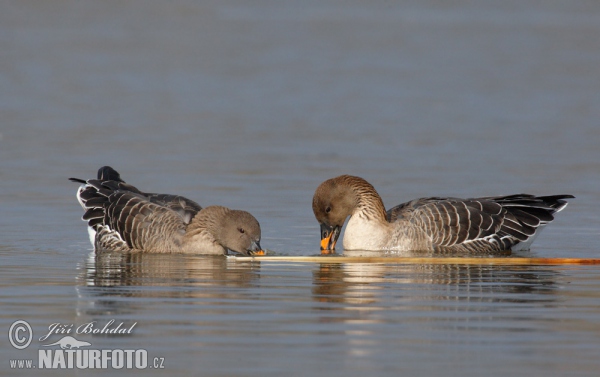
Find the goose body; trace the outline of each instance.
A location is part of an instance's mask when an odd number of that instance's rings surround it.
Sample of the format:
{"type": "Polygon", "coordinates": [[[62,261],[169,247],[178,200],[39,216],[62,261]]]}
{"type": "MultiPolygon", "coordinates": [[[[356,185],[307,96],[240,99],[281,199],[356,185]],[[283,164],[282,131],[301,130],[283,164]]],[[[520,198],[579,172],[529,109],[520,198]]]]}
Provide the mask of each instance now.
{"type": "Polygon", "coordinates": [[[87,221],[90,240],[96,251],[108,250],[115,251],[137,251],[158,253],[226,254],[228,250],[248,255],[263,254],[260,245],[261,232],[259,223],[250,213],[219,206],[202,207],[197,203],[180,195],[145,193],[123,181],[118,172],[107,165],[98,170],[97,179],[84,180],[75,178],[69,180],[82,184],[77,191],[77,199],[85,211],[82,220],[87,221]]]}
{"type": "Polygon", "coordinates": [[[575,198],[571,195],[538,196],[523,194],[465,199],[445,197],[420,198],[394,207],[386,211],[381,198],[373,186],[360,177],[344,175],[324,181],[316,190],[313,199],[313,211],[321,226],[321,249],[327,252],[333,251],[343,225],[349,216],[342,244],[345,250],[444,251],[473,254],[528,249],[542,228],[554,219],[554,214],[565,208],[567,203],[564,199],[575,198]]]}

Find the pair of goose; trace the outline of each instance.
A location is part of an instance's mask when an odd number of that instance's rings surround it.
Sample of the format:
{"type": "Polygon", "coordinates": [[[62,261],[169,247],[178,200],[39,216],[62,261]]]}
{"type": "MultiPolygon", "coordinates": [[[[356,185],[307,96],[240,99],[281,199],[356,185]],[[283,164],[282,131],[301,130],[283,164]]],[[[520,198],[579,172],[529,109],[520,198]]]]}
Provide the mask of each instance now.
{"type": "MultiPolygon", "coordinates": [[[[313,211],[321,229],[321,249],[324,254],[334,251],[342,227],[348,218],[343,244],[344,250],[391,251],[444,251],[471,254],[528,249],[540,230],[554,219],[554,214],[565,208],[571,195],[535,196],[526,194],[465,199],[442,197],[419,198],[394,207],[386,211],[382,199],[372,185],[360,177],[343,175],[325,181],[316,189],[312,204],[313,211]]],[[[260,245],[261,231],[259,223],[249,212],[218,206],[202,207],[195,202],[179,195],[145,193],[122,180],[119,173],[108,165],[98,170],[97,179],[84,180],[75,178],[69,180],[82,184],[77,191],[77,198],[84,210],[83,220],[87,221],[90,240],[96,251],[140,251],[152,253],[226,254],[228,250],[245,255],[265,255],[260,245]]]]}

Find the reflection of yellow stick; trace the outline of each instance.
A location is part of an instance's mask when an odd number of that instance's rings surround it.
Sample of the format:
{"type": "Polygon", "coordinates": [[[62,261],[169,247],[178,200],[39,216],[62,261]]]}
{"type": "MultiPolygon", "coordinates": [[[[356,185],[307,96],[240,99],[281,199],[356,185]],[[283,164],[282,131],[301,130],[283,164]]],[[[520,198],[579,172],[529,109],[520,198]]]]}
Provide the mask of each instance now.
{"type": "Polygon", "coordinates": [[[501,257],[497,258],[491,257],[483,257],[479,258],[469,257],[369,257],[319,256],[260,256],[258,257],[234,257],[230,259],[242,261],[294,262],[319,263],[369,263],[392,264],[448,264],[471,265],[593,265],[600,264],[600,259],[560,258],[535,258],[501,257]]]}

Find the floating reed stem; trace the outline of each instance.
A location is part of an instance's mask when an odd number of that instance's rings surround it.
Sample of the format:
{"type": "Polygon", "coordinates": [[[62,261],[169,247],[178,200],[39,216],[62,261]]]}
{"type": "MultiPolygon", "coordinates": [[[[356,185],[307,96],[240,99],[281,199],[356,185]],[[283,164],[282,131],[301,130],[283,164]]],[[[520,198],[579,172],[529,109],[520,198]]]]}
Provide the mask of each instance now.
{"type": "Polygon", "coordinates": [[[596,265],[600,264],[600,259],[592,258],[588,259],[582,258],[536,258],[514,257],[359,257],[331,256],[267,256],[247,257],[232,257],[231,259],[242,261],[289,262],[314,263],[368,263],[391,264],[449,264],[472,265],[596,265]]]}

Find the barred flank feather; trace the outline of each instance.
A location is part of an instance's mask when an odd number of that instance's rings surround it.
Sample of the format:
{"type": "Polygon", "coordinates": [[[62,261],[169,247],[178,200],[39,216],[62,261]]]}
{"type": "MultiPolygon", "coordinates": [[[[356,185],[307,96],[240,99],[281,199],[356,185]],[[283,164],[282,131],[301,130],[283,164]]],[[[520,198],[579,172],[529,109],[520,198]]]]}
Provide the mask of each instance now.
{"type": "Polygon", "coordinates": [[[95,233],[94,245],[96,249],[117,250],[129,249],[138,250],[152,248],[158,239],[170,237],[168,242],[157,242],[160,246],[168,250],[172,249],[179,243],[179,239],[192,219],[202,208],[195,202],[177,195],[145,193],[135,187],[124,182],[117,171],[108,166],[104,166],[98,170],[98,178],[86,181],[74,178],[69,180],[83,184],[78,191],[78,198],[85,212],[82,218],[95,233]],[[163,232],[161,238],[148,232],[151,226],[157,231],[163,232]]]}
{"type": "Polygon", "coordinates": [[[520,250],[528,248],[537,234],[543,227],[554,219],[553,215],[567,205],[566,199],[573,198],[573,195],[560,195],[537,197],[525,193],[516,195],[467,199],[449,198],[422,198],[394,207],[387,212],[387,221],[394,222],[400,219],[405,219],[423,228],[432,238],[434,244],[439,249],[451,248],[472,251],[476,249],[485,251],[520,250]]]}

